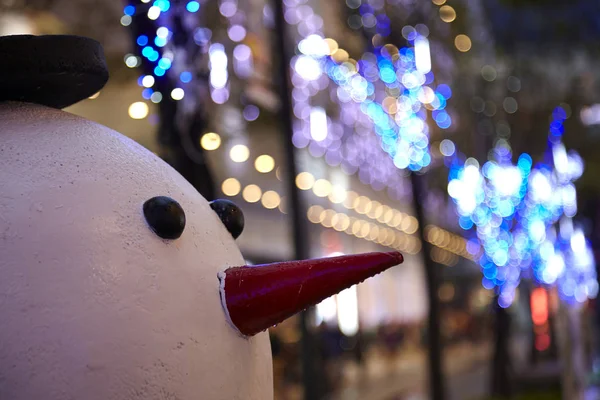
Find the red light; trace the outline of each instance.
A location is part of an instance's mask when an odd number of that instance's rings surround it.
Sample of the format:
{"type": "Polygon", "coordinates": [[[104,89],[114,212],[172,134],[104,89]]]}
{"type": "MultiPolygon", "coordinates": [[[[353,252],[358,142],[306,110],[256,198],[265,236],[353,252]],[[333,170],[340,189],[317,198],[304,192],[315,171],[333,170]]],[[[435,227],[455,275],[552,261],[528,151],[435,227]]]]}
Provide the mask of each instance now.
{"type": "Polygon", "coordinates": [[[546,334],[548,333],[536,336],[535,341],[535,349],[541,352],[546,350],[549,348],[551,341],[549,334],[546,334]]]}
{"type": "Polygon", "coordinates": [[[532,320],[535,325],[542,325],[546,323],[548,319],[548,295],[545,289],[541,288],[537,288],[532,291],[530,302],[531,306],[532,320]]]}

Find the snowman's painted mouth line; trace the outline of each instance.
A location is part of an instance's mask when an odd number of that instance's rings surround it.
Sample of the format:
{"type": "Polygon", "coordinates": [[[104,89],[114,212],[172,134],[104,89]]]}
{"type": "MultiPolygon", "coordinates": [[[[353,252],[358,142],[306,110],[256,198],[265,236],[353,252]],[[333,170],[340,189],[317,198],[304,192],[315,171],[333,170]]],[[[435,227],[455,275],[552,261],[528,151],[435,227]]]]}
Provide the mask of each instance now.
{"type": "Polygon", "coordinates": [[[328,297],[403,262],[403,256],[397,252],[371,253],[311,260],[283,262],[264,265],[233,267],[218,273],[220,299],[228,321],[238,332],[247,337],[266,330],[308,307],[314,305],[328,297]]]}

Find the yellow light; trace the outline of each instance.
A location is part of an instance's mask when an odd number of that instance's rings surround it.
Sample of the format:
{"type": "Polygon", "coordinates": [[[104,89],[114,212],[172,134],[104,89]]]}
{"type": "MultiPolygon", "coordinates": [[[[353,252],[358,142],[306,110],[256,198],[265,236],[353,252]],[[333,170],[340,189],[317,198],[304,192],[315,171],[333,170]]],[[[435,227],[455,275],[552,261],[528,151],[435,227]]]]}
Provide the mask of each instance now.
{"type": "Polygon", "coordinates": [[[369,235],[368,239],[372,241],[374,241],[378,238],[379,234],[379,230],[378,226],[374,225],[373,225],[370,232],[369,231],[369,235]]]}
{"type": "Polygon", "coordinates": [[[252,184],[247,186],[246,186],[243,191],[242,195],[244,199],[245,200],[250,203],[254,203],[258,202],[261,198],[262,192],[259,186],[252,184]]]}
{"type": "Polygon", "coordinates": [[[367,237],[370,233],[371,229],[371,225],[370,223],[366,223],[361,227],[361,231],[360,233],[361,237],[367,237]]]}
{"type": "Polygon", "coordinates": [[[356,236],[358,236],[361,230],[363,222],[360,220],[355,220],[352,225],[352,234],[356,236]]]}
{"type": "Polygon", "coordinates": [[[278,207],[280,212],[284,214],[286,214],[288,213],[286,197],[284,196],[282,196],[280,202],[279,207],[278,207]]]}
{"type": "Polygon", "coordinates": [[[133,119],[139,120],[143,119],[148,115],[149,109],[146,103],[142,102],[135,102],[130,105],[128,110],[129,116],[133,119]]]}
{"type": "Polygon", "coordinates": [[[261,201],[263,206],[268,209],[274,209],[278,207],[281,201],[281,199],[278,193],[274,191],[266,191],[262,196],[262,197],[261,201]]]}
{"type": "Polygon", "coordinates": [[[351,209],[355,208],[354,207],[355,202],[358,197],[358,195],[357,193],[352,191],[348,191],[346,194],[346,199],[345,199],[343,204],[346,208],[351,209]]]}
{"type": "Polygon", "coordinates": [[[337,204],[343,203],[346,198],[347,194],[346,190],[342,187],[337,185],[334,185],[331,192],[329,196],[329,199],[332,203],[337,204]]]}
{"type": "Polygon", "coordinates": [[[388,234],[387,229],[380,229],[377,241],[382,244],[386,242],[388,234]]]}
{"type": "Polygon", "coordinates": [[[416,232],[418,228],[418,222],[415,217],[410,216],[403,221],[402,226],[404,228],[403,231],[408,234],[412,234],[416,232]]]}
{"type": "Polygon", "coordinates": [[[381,219],[380,222],[387,224],[389,224],[392,220],[394,216],[394,210],[392,209],[388,206],[384,206],[384,211],[381,219]]]}
{"type": "Polygon", "coordinates": [[[343,231],[347,229],[350,225],[350,219],[347,215],[340,213],[338,214],[337,215],[337,220],[335,224],[334,223],[334,228],[338,231],[343,231]]]}
{"type": "Polygon", "coordinates": [[[463,34],[458,34],[460,35],[457,35],[454,42],[457,49],[462,52],[466,52],[470,50],[472,46],[472,44],[471,40],[468,36],[463,34]]]}
{"type": "Polygon", "coordinates": [[[171,97],[175,100],[182,100],[185,94],[183,89],[181,88],[176,88],[171,91],[171,97]]]}
{"type": "Polygon", "coordinates": [[[331,56],[335,62],[340,63],[344,62],[348,60],[349,56],[348,52],[342,49],[337,50],[331,54],[331,56]]]}
{"type": "Polygon", "coordinates": [[[255,159],[255,167],[258,172],[263,173],[267,173],[273,170],[275,165],[275,161],[274,161],[273,157],[272,157],[268,155],[261,155],[255,159]]]}
{"type": "Polygon", "coordinates": [[[333,210],[330,209],[326,210],[322,213],[323,217],[321,221],[321,223],[324,227],[331,228],[333,225],[333,218],[336,214],[337,213],[333,210]]]}
{"type": "Polygon", "coordinates": [[[326,197],[331,193],[332,187],[331,183],[327,180],[323,179],[319,179],[314,183],[313,190],[314,194],[319,197],[326,197]]]}
{"type": "Polygon", "coordinates": [[[230,196],[235,196],[239,193],[241,189],[241,185],[239,181],[237,179],[233,178],[229,178],[222,182],[222,191],[225,195],[230,196]]]}
{"type": "Polygon", "coordinates": [[[373,204],[374,212],[373,214],[375,219],[380,219],[383,213],[383,207],[379,202],[376,208],[373,204]]]}
{"type": "Polygon", "coordinates": [[[440,17],[444,22],[448,23],[453,22],[456,18],[456,13],[454,9],[450,6],[449,5],[445,5],[440,8],[439,13],[440,11],[440,17]]]}
{"type": "Polygon", "coordinates": [[[334,53],[339,49],[339,46],[336,40],[329,38],[325,38],[327,39],[324,39],[325,44],[328,46],[330,55],[334,53]]]}
{"type": "Polygon", "coordinates": [[[436,98],[435,93],[431,88],[427,86],[423,86],[419,92],[418,94],[418,98],[421,103],[425,104],[429,104],[433,102],[435,98],[436,98]]]}
{"type": "Polygon", "coordinates": [[[349,217],[348,220],[348,225],[345,230],[345,233],[349,234],[347,235],[352,235],[353,233],[353,226],[356,220],[357,219],[353,217],[349,217]]]}
{"type": "Polygon", "coordinates": [[[370,204],[368,214],[367,212],[368,217],[374,219],[377,217],[375,215],[377,208],[382,204],[377,201],[372,201],[370,204]]]}
{"type": "Polygon", "coordinates": [[[401,224],[404,218],[404,214],[401,212],[397,212],[394,216],[392,222],[391,221],[391,226],[395,227],[399,227],[401,224]]]}
{"type": "Polygon", "coordinates": [[[302,172],[297,175],[296,180],[296,185],[299,189],[304,190],[310,190],[313,186],[315,182],[315,178],[314,177],[311,173],[307,172],[302,172]]]}
{"type": "Polygon", "coordinates": [[[355,203],[355,207],[354,207],[359,214],[366,214],[370,211],[371,207],[371,203],[370,199],[365,196],[361,196],[356,199],[355,203]]]}
{"type": "Polygon", "coordinates": [[[440,6],[444,4],[447,1],[445,0],[432,0],[432,2],[436,5],[440,6]]]}
{"type": "Polygon", "coordinates": [[[247,146],[240,144],[233,146],[230,151],[230,156],[231,160],[237,163],[241,163],[246,161],[249,157],[249,150],[247,146]]]}
{"type": "Polygon", "coordinates": [[[100,94],[100,92],[98,92],[89,97],[89,99],[93,99],[91,100],[98,98],[98,97],[100,94]]]}
{"type": "Polygon", "coordinates": [[[275,172],[276,178],[280,181],[284,180],[283,179],[282,174],[281,167],[277,167],[275,172]]]}
{"type": "Polygon", "coordinates": [[[307,212],[307,216],[310,222],[315,223],[319,223],[321,222],[320,217],[321,213],[324,211],[323,207],[322,207],[318,205],[314,205],[309,208],[307,212]]]}
{"type": "Polygon", "coordinates": [[[383,110],[389,114],[396,114],[398,111],[397,100],[395,97],[387,96],[382,102],[382,106],[383,110]]]}
{"type": "Polygon", "coordinates": [[[204,134],[201,138],[201,139],[200,143],[203,149],[210,151],[215,150],[219,148],[221,144],[221,140],[220,136],[216,133],[212,132],[211,132],[204,134]]]}

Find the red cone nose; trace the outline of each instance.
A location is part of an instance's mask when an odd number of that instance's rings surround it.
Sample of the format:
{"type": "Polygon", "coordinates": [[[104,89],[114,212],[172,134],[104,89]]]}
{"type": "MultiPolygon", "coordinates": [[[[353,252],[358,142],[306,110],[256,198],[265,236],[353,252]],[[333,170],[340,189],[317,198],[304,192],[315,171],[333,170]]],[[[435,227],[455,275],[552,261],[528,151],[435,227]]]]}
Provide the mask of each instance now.
{"type": "Polygon", "coordinates": [[[265,330],[283,321],[296,313],[372,276],[403,262],[403,256],[397,252],[372,253],[311,260],[284,262],[265,265],[232,267],[219,274],[221,297],[224,308],[234,326],[244,335],[250,336],[265,330]]]}

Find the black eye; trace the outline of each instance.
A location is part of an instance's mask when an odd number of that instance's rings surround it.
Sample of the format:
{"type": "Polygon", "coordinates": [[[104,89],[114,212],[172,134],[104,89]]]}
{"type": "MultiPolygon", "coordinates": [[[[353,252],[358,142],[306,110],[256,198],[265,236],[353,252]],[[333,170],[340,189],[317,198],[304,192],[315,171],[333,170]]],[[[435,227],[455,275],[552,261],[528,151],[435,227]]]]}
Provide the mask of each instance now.
{"type": "Polygon", "coordinates": [[[176,239],[181,236],[185,227],[186,220],[184,211],[178,202],[166,196],[157,196],[146,201],[143,206],[143,211],[147,222],[152,230],[160,237],[164,239],[176,239]]]}
{"type": "Polygon", "coordinates": [[[240,208],[231,201],[220,199],[210,202],[211,207],[217,214],[226,228],[235,240],[242,233],[244,226],[244,215],[240,208]]]}

